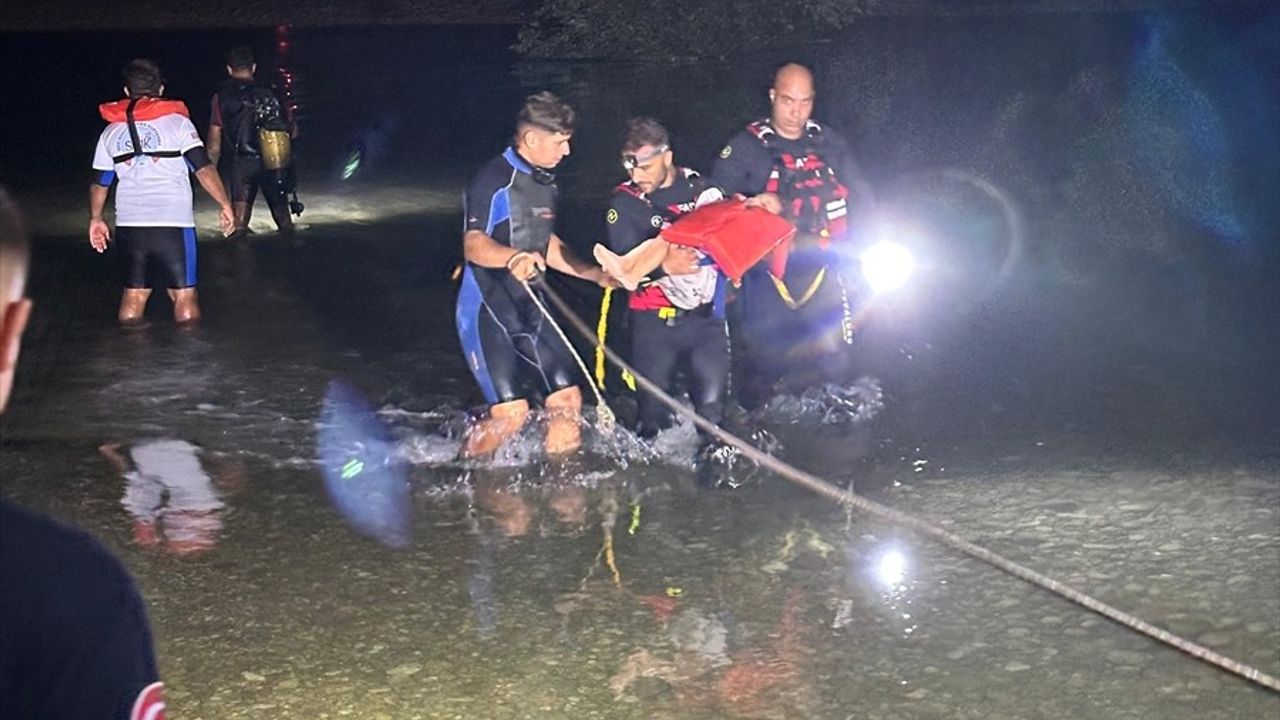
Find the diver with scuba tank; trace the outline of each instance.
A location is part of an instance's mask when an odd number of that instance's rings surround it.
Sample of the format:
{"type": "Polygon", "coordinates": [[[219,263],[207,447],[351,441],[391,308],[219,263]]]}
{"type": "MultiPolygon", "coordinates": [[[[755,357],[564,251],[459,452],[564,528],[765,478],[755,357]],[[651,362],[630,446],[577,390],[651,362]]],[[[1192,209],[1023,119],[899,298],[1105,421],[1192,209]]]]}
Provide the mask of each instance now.
{"type": "Polygon", "coordinates": [[[304,209],[296,194],[296,175],[292,154],[292,140],[297,137],[296,126],[276,90],[255,80],[256,65],[251,48],[242,46],[228,51],[226,69],[229,76],[211,100],[209,156],[221,169],[235,209],[236,227],[233,238],[246,236],[257,192],[261,190],[280,234],[291,235],[295,227],[290,213],[300,215],[304,209]]]}

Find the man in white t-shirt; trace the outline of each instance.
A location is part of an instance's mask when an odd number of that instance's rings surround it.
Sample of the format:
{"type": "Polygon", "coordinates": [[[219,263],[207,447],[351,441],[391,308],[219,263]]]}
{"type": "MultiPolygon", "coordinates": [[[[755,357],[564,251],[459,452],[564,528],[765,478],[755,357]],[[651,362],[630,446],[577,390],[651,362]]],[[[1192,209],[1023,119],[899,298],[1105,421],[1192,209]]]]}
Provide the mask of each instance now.
{"type": "Polygon", "coordinates": [[[220,225],[225,236],[234,228],[234,213],[223,186],[183,102],[162,98],[164,87],[159,68],[150,60],[136,59],[124,68],[126,98],[100,105],[100,114],[109,124],[97,143],[93,164],[96,176],[90,187],[89,243],[101,254],[113,238],[103,212],[110,187],[116,183],[116,245],[124,264],[124,290],[118,316],[123,325],[141,324],[151,290],[148,267],[155,264],[167,284],[176,323],[192,323],[200,318],[196,289],[196,239],[190,175],[193,171],[199,183],[220,206],[220,225]]]}

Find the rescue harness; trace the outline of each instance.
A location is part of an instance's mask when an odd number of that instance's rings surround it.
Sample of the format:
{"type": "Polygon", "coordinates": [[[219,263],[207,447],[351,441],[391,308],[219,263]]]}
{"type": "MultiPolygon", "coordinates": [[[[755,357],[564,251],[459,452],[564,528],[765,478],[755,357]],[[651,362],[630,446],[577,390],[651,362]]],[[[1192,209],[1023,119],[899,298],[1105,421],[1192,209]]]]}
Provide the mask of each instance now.
{"type": "Polygon", "coordinates": [[[127,162],[140,156],[160,158],[177,158],[183,156],[179,150],[144,150],[136,125],[138,121],[153,120],[169,114],[177,114],[190,118],[186,104],[179,100],[150,96],[128,98],[101,104],[99,110],[101,117],[109,123],[123,122],[127,124],[132,146],[132,151],[113,156],[112,161],[117,164],[127,162]]]}

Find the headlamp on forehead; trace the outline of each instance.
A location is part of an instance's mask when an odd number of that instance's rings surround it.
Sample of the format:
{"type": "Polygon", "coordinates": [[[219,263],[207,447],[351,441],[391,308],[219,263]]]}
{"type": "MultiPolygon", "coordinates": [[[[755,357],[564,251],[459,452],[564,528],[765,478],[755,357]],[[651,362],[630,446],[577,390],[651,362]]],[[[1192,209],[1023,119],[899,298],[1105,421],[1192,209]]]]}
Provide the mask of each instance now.
{"type": "Polygon", "coordinates": [[[622,159],[622,165],[627,172],[632,172],[640,165],[649,161],[664,153],[669,149],[668,145],[664,144],[643,155],[631,154],[623,154],[622,159]]]}

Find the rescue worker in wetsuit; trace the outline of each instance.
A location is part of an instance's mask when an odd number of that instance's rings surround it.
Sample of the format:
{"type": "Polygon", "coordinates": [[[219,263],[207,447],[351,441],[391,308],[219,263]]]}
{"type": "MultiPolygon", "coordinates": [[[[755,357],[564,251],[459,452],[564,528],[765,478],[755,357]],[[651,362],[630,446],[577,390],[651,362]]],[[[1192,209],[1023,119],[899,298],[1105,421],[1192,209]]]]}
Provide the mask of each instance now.
{"type": "Polygon", "coordinates": [[[713,170],[712,183],[727,193],[749,196],[748,202],[782,215],[797,226],[783,278],[774,278],[763,265],[746,273],[734,318],[735,388],[739,403],[751,410],[770,398],[779,380],[791,371],[810,375],[802,380],[849,381],[853,287],[846,277],[850,193],[856,173],[848,146],[839,134],[811,119],[815,93],[812,73],[803,65],[788,63],[777,69],[769,93],[771,117],[751,123],[723,148],[713,170]]]}
{"type": "Polygon", "coordinates": [[[482,168],[468,186],[464,200],[464,267],[456,309],[456,322],[465,358],[490,407],[486,418],[471,428],[461,450],[465,458],[491,453],[523,426],[528,413],[530,393],[543,395],[547,419],[545,444],[548,454],[564,454],[580,447],[580,373],[570,352],[528,293],[529,283],[548,267],[608,288],[616,284],[601,269],[577,258],[555,233],[557,190],[552,170],[569,153],[575,118],[574,110],[547,91],[528,96],[518,114],[513,144],[482,168]]]}
{"type": "MultiPolygon", "coordinates": [[[[711,265],[700,262],[701,255],[691,248],[672,245],[659,271],[650,275],[651,282],[632,292],[628,301],[632,366],[643,375],[674,395],[678,373],[682,373],[695,410],[704,418],[719,425],[722,421],[730,368],[728,333],[724,310],[725,278],[711,265]],[[675,292],[695,293],[695,298],[680,298],[679,307],[668,294],[675,292]],[[669,282],[678,276],[682,279],[678,286],[669,282]]],[[[615,188],[606,217],[608,247],[621,255],[657,236],[677,218],[703,204],[723,199],[723,194],[693,170],[675,165],[668,130],[654,118],[641,117],[628,120],[623,142],[622,163],[630,179],[615,188]]],[[[673,412],[649,392],[641,391],[637,397],[639,434],[649,438],[672,424],[673,412]]],[[[719,484],[730,450],[705,438],[698,459],[699,478],[703,483],[719,484]]]]}
{"type": "Polygon", "coordinates": [[[276,181],[274,175],[265,168],[258,130],[264,127],[278,125],[289,132],[290,137],[296,137],[296,127],[274,87],[255,81],[256,65],[251,48],[242,46],[228,50],[226,70],[229,76],[213,97],[211,103],[209,156],[220,169],[230,193],[237,225],[232,238],[243,238],[247,232],[257,194],[261,189],[279,233],[290,236],[294,230],[287,194],[290,188],[276,181]]]}
{"type": "MultiPolygon", "coordinates": [[[[28,511],[0,497],[0,717],[51,720],[134,720],[138,718],[163,718],[165,703],[143,597],[123,564],[87,532],[28,511]]],[[[24,296],[30,251],[18,214],[4,189],[0,189],[0,414],[4,411],[11,393],[23,332],[31,314],[32,302],[24,296]]]]}
{"type": "Polygon", "coordinates": [[[117,317],[124,326],[142,325],[145,308],[153,289],[148,265],[157,265],[168,287],[176,323],[188,324],[201,318],[197,295],[197,248],[190,173],[220,206],[220,221],[224,235],[232,231],[233,213],[226,192],[182,101],[163,98],[164,87],[159,68],[151,60],[139,59],[131,61],[124,70],[126,98],[100,105],[99,113],[109,123],[99,138],[93,161],[95,180],[90,186],[88,239],[93,248],[103,254],[113,238],[103,213],[110,189],[115,184],[116,248],[124,263],[124,289],[117,317]]]}

